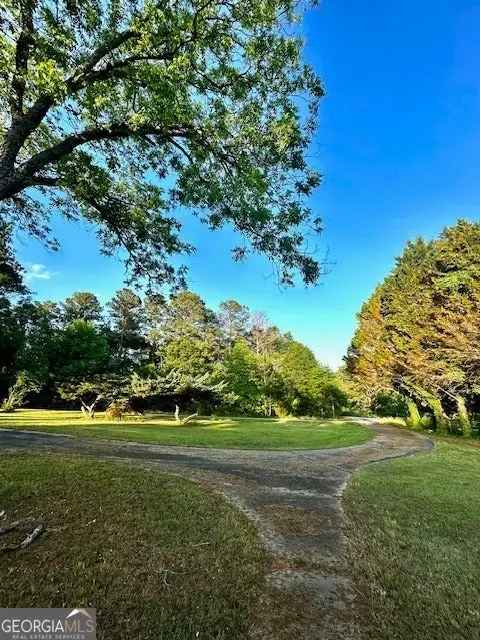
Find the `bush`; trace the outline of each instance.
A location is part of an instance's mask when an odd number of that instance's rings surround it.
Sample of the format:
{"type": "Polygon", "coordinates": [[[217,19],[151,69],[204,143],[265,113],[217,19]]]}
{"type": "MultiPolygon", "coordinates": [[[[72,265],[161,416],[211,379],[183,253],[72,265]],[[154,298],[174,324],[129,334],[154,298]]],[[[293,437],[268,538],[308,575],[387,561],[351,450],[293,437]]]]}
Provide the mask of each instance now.
{"type": "Polygon", "coordinates": [[[105,412],[105,418],[108,419],[118,420],[122,420],[124,413],[128,411],[129,407],[123,402],[112,402],[108,407],[105,412]]]}
{"type": "Polygon", "coordinates": [[[286,407],[280,403],[276,403],[275,405],[274,403],[274,411],[276,416],[280,418],[286,418],[290,416],[291,415],[286,407]]]}
{"type": "Polygon", "coordinates": [[[372,409],[377,416],[384,417],[400,417],[404,418],[408,416],[408,407],[405,398],[400,394],[394,391],[389,392],[385,391],[377,394],[372,404],[372,409]]]}
{"type": "Polygon", "coordinates": [[[421,418],[420,422],[420,426],[424,429],[427,430],[433,430],[435,424],[433,416],[430,414],[424,414],[421,418]]]}
{"type": "Polygon", "coordinates": [[[7,413],[13,412],[24,404],[27,396],[31,393],[39,392],[42,386],[38,381],[37,381],[28,375],[25,371],[19,373],[15,382],[9,389],[7,397],[3,401],[0,407],[0,411],[7,413]]]}

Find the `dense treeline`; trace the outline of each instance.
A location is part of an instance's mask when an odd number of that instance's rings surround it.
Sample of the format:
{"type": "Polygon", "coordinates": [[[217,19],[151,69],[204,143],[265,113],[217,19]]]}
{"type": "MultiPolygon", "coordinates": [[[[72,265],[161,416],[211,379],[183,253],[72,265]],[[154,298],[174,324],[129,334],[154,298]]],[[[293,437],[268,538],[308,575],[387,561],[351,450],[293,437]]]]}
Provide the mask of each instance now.
{"type": "Polygon", "coordinates": [[[480,224],[460,220],[455,226],[445,229],[438,239],[428,242],[421,239],[408,243],[392,272],[365,303],[359,315],[359,324],[346,358],[347,370],[358,391],[365,396],[371,409],[390,403],[401,413],[405,409],[410,425],[431,424],[441,433],[458,432],[468,435],[476,428],[475,417],[480,410],[480,224]]]}
{"type": "Polygon", "coordinates": [[[3,228],[0,273],[1,354],[0,371],[0,398],[4,398],[4,410],[16,405],[28,395],[32,406],[81,406],[92,416],[96,408],[127,402],[138,407],[149,406],[173,411],[176,405],[203,413],[214,411],[235,414],[258,415],[337,415],[347,401],[334,374],[327,368],[320,365],[307,347],[270,325],[263,314],[250,312],[248,308],[233,300],[224,301],[216,312],[212,311],[198,295],[189,291],[181,291],[167,299],[159,295],[140,296],[129,288],[120,289],[103,308],[96,296],[89,292],[76,292],[62,302],[41,302],[33,300],[23,283],[22,270],[9,249],[8,229],[3,228]]]}

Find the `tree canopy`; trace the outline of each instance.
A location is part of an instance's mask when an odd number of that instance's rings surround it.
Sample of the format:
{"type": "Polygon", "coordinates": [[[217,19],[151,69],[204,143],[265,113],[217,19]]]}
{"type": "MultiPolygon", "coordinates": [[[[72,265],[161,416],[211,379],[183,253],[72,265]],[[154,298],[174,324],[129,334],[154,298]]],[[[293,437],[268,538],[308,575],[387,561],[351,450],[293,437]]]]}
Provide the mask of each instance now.
{"type": "Polygon", "coordinates": [[[234,300],[224,301],[215,312],[194,292],[184,291],[165,297],[148,295],[143,298],[130,289],[121,289],[103,306],[92,292],[75,292],[63,302],[37,302],[26,296],[11,301],[0,334],[2,340],[10,339],[9,350],[0,354],[4,369],[0,384],[0,400],[13,387],[19,375],[37,383],[36,404],[42,406],[81,406],[84,413],[93,416],[95,411],[112,403],[124,404],[136,409],[150,407],[174,412],[176,404],[183,410],[205,413],[260,415],[337,415],[348,403],[336,376],[327,368],[319,364],[310,349],[278,330],[263,314],[253,313],[245,306],[234,300]]]}
{"type": "Polygon", "coordinates": [[[11,227],[0,220],[0,296],[4,299],[7,295],[18,294],[23,294],[28,291],[24,283],[23,278],[24,269],[18,262],[14,255],[11,244],[11,227]]]}
{"type": "Polygon", "coordinates": [[[438,430],[461,430],[468,435],[471,428],[469,414],[478,410],[480,398],[480,253],[480,224],[460,220],[457,224],[444,230],[438,239],[428,242],[421,239],[408,243],[394,269],[363,306],[359,316],[359,325],[351,344],[347,358],[347,369],[372,402],[379,392],[394,391],[405,396],[413,420],[418,422],[422,410],[432,413],[438,430]]]}
{"type": "Polygon", "coordinates": [[[71,296],[69,297],[63,302],[62,307],[65,321],[68,323],[78,320],[82,320],[94,323],[100,321],[101,315],[101,306],[97,297],[93,294],[89,292],[76,292],[71,296]]]}
{"type": "Polygon", "coordinates": [[[321,268],[315,259],[305,251],[305,230],[319,231],[320,222],[305,202],[321,178],[307,163],[307,151],[316,123],[317,105],[324,92],[320,79],[302,60],[302,42],[295,34],[295,23],[303,5],[296,0],[114,0],[73,2],[69,0],[5,0],[0,7],[0,109],[5,116],[0,123],[0,215],[33,235],[53,244],[49,229],[50,211],[56,211],[71,219],[84,218],[95,225],[105,253],[123,252],[131,278],[145,278],[158,284],[183,282],[184,268],[174,269],[170,260],[174,254],[191,252],[194,248],[183,239],[178,211],[180,207],[191,209],[213,230],[229,223],[241,236],[240,244],[232,249],[235,260],[253,251],[264,254],[277,265],[281,281],[290,285],[298,272],[307,284],[316,282],[321,268]]]}

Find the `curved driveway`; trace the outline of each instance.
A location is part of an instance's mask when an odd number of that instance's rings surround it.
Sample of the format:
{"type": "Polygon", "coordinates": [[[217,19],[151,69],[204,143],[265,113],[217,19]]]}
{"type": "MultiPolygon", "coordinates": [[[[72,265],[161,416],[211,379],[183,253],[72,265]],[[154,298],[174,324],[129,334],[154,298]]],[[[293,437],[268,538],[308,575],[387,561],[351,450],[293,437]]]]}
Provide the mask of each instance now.
{"type": "Polygon", "coordinates": [[[22,450],[81,454],[101,458],[122,460],[189,478],[220,491],[254,521],[267,548],[271,552],[270,597],[287,604],[292,613],[270,634],[266,627],[253,632],[257,638],[344,640],[359,638],[362,634],[355,615],[354,592],[350,584],[343,535],[342,491],[352,473],[361,466],[371,462],[428,451],[434,445],[427,438],[399,428],[378,424],[371,420],[357,419],[374,430],[376,436],[365,444],[346,448],[309,451],[279,451],[221,450],[201,448],[174,447],[62,436],[32,431],[0,430],[0,454],[22,450]]]}

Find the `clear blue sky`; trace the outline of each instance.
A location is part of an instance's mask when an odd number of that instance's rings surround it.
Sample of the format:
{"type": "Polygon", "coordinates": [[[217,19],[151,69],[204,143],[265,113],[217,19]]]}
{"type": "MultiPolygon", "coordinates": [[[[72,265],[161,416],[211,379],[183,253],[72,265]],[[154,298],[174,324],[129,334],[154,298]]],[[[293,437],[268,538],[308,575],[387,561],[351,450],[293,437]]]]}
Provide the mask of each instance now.
{"type": "MultiPolygon", "coordinates": [[[[241,265],[231,263],[229,250],[233,243],[229,231],[212,234],[193,221],[186,226],[186,236],[198,246],[197,255],[190,260],[190,287],[204,297],[211,307],[232,296],[255,310],[264,310],[273,322],[309,345],[321,360],[333,366],[339,365],[355,327],[355,314],[366,297],[391,268],[406,241],[419,235],[431,237],[460,217],[480,219],[480,3],[463,0],[384,1],[327,0],[307,16],[303,29],[307,44],[306,55],[326,83],[328,94],[322,104],[320,126],[311,153],[326,178],[311,204],[323,217],[326,228],[320,243],[321,252],[328,251],[332,269],[316,289],[279,290],[268,263],[257,257],[241,265]]],[[[36,243],[23,240],[18,249],[23,262],[34,266],[29,284],[41,298],[61,299],[74,290],[92,290],[104,301],[122,284],[123,272],[119,262],[99,256],[94,235],[85,227],[58,222],[54,227],[63,247],[58,254],[49,253],[36,243]]]]}

